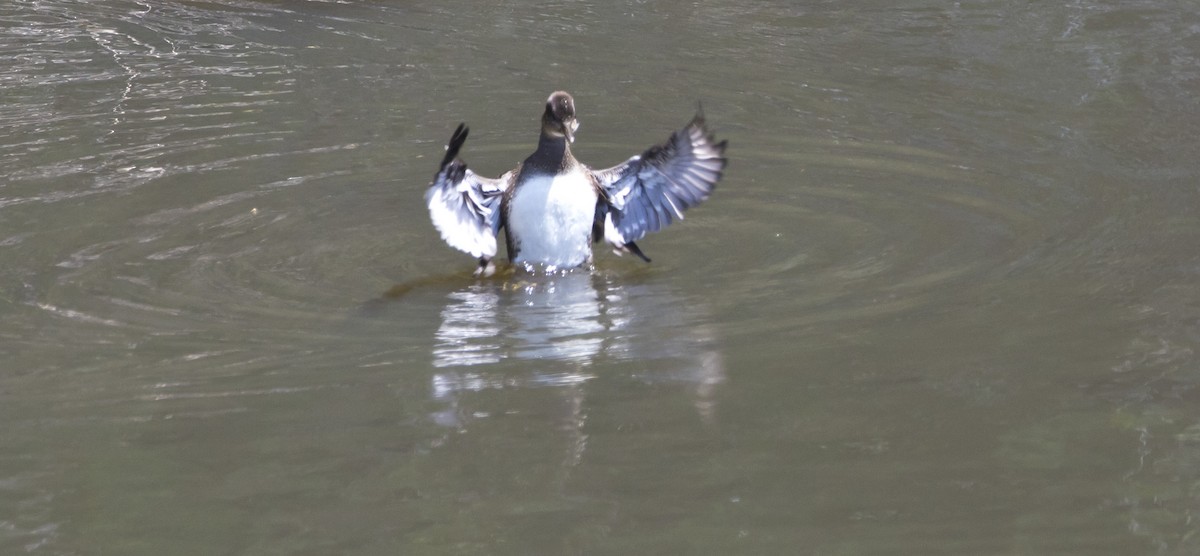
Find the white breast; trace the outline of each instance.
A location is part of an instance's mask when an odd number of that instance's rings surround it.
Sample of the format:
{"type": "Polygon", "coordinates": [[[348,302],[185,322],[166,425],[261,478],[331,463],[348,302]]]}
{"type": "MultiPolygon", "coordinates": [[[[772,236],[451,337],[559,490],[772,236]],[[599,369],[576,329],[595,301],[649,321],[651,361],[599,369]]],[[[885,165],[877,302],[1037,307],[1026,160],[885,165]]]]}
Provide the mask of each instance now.
{"type": "Polygon", "coordinates": [[[567,174],[534,177],[518,186],[509,205],[506,226],[518,245],[518,253],[513,262],[543,264],[555,268],[568,268],[578,266],[591,260],[591,234],[598,194],[582,169],[567,174]]]}

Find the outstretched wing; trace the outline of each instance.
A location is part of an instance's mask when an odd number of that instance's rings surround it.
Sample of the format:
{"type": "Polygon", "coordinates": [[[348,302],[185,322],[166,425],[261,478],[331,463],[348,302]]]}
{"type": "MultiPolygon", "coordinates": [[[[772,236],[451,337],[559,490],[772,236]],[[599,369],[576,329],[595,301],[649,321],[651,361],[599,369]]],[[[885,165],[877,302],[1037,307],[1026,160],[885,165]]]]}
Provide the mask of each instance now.
{"type": "Polygon", "coordinates": [[[607,211],[599,210],[597,216],[605,219],[596,226],[603,226],[605,240],[620,248],[668,225],[676,219],[683,219],[683,211],[709,198],[727,162],[723,155],[727,142],[716,143],[706,127],[703,114],[699,111],[684,129],[674,132],[664,144],[657,145],[615,167],[592,173],[607,195],[607,211]]]}
{"type": "Polygon", "coordinates": [[[490,258],[496,255],[497,247],[496,236],[500,222],[499,211],[502,194],[509,186],[514,173],[510,172],[497,179],[488,178],[477,175],[467,168],[466,163],[456,158],[470,130],[464,124],[460,124],[446,147],[446,155],[425,196],[434,226],[449,245],[478,258],[490,258]]]}

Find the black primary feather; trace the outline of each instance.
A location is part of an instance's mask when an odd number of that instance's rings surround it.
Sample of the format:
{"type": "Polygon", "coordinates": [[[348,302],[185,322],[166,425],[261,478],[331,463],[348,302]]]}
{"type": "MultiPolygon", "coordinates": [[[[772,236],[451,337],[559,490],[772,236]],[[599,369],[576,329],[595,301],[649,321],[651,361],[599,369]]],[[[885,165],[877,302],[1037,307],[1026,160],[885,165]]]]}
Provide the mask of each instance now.
{"type": "Polygon", "coordinates": [[[469,128],[465,126],[465,123],[460,123],[453,134],[449,142],[446,146],[446,153],[440,165],[439,169],[443,169],[455,159],[466,140],[469,133],[469,128]]]}

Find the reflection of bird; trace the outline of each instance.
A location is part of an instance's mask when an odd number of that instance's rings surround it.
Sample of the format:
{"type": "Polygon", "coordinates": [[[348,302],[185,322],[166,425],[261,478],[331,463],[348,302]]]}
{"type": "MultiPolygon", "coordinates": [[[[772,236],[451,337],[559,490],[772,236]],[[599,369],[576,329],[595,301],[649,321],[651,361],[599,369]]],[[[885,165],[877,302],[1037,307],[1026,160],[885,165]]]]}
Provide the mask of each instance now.
{"type": "Polygon", "coordinates": [[[430,385],[433,399],[448,405],[431,417],[445,426],[462,427],[472,420],[496,410],[495,403],[485,403],[486,409],[478,409],[475,393],[514,389],[552,391],[569,405],[570,421],[581,430],[591,383],[632,379],[648,384],[672,385],[687,396],[704,421],[715,418],[719,386],[725,379],[720,343],[704,303],[687,303],[660,284],[642,284],[628,280],[628,273],[614,274],[600,271],[525,275],[517,282],[478,279],[447,295],[431,351],[433,370],[430,385]],[[623,362],[631,364],[625,372],[613,373],[600,371],[623,362]]]}
{"type": "Polygon", "coordinates": [[[578,125],[572,96],[559,90],[547,99],[538,146],[518,167],[495,179],[478,176],[456,157],[469,132],[465,125],[459,125],[447,146],[447,153],[425,197],[434,224],[449,245],[479,258],[478,274],[489,275],[495,270],[491,262],[497,251],[496,234],[504,226],[510,260],[528,265],[544,265],[546,270],[572,268],[592,262],[591,242],[605,241],[619,254],[628,251],[649,262],[634,241],[683,217],[683,211],[707,199],[723,173],[726,142],[715,143],[699,111],[689,124],[666,141],[612,168],[596,171],[578,162],[568,149],[578,125]]]}

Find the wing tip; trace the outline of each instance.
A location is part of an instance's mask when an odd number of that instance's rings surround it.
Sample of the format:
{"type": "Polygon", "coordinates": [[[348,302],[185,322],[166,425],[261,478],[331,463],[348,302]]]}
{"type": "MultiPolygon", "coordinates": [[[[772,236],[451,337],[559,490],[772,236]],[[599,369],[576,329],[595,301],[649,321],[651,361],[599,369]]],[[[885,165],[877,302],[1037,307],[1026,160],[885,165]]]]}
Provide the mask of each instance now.
{"type": "Polygon", "coordinates": [[[444,169],[456,158],[461,148],[465,142],[469,134],[469,130],[464,121],[458,125],[449,141],[445,147],[446,153],[438,170],[444,169]]]}
{"type": "Polygon", "coordinates": [[[708,128],[707,122],[702,103],[698,100],[697,105],[697,110],[687,127],[697,130],[703,143],[711,146],[716,151],[718,155],[723,155],[728,144],[728,140],[723,140],[716,143],[715,133],[708,128]]]}
{"type": "Polygon", "coordinates": [[[638,257],[642,260],[647,263],[652,263],[651,259],[644,254],[636,243],[632,241],[624,244],[624,248],[638,257]]]}

